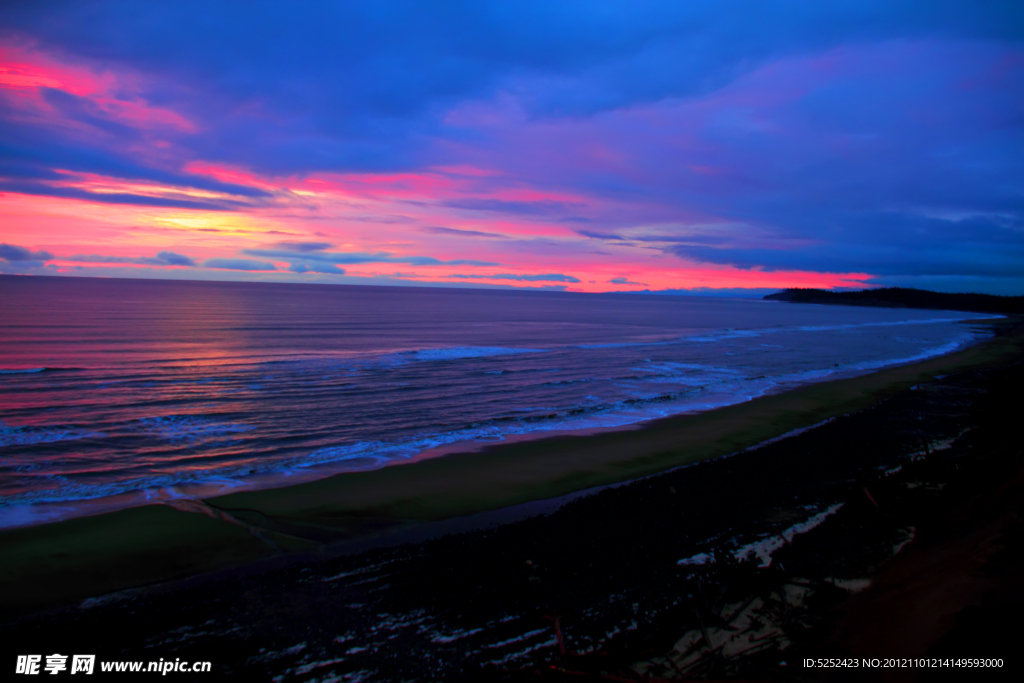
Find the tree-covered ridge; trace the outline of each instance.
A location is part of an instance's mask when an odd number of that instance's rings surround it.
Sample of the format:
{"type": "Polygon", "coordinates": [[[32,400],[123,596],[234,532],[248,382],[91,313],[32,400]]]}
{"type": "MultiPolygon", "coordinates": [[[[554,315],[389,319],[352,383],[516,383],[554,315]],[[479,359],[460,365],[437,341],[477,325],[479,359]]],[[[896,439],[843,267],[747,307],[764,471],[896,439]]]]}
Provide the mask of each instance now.
{"type": "Polygon", "coordinates": [[[798,303],[805,303],[953,310],[992,313],[1024,313],[1024,296],[1003,296],[969,293],[944,293],[908,288],[894,287],[853,291],[834,291],[806,288],[791,288],[763,297],[769,300],[777,300],[798,303]]]}

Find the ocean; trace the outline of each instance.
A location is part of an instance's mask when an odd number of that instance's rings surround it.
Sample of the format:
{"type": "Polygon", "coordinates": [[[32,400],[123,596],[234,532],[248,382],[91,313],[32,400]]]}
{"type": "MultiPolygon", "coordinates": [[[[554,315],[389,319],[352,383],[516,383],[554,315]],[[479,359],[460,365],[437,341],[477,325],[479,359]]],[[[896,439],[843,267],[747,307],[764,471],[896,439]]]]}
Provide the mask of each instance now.
{"type": "Polygon", "coordinates": [[[565,292],[0,276],[0,527],[20,526],[148,501],[297,482],[341,471],[362,470],[405,462],[439,447],[493,442],[556,432],[620,427],[655,418],[729,405],[803,384],[859,374],[955,351],[989,334],[967,321],[987,316],[958,312],[806,305],[757,300],[625,294],[577,294],[565,292]]]}

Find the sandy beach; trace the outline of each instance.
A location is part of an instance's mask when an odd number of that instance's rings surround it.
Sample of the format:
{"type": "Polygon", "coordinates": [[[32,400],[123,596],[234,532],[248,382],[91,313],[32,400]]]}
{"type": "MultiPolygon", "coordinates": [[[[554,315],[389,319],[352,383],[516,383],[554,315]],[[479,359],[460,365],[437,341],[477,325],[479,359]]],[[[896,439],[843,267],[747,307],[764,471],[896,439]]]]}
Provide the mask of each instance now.
{"type": "Polygon", "coordinates": [[[1019,561],[1000,550],[1019,529],[1020,453],[1008,447],[1007,399],[1021,375],[1021,323],[1009,319],[992,323],[996,337],[962,352],[865,376],[813,385],[714,411],[654,421],[638,429],[512,443],[298,485],[170,506],[154,505],[0,534],[3,559],[5,637],[19,648],[97,649],[109,658],[185,657],[213,661],[222,674],[260,681],[282,674],[309,681],[333,672],[374,671],[379,680],[509,679],[541,672],[550,679],[640,680],[706,677],[814,678],[821,673],[797,668],[797,656],[922,657],[944,643],[965,657],[1010,656],[1011,650],[962,646],[967,620],[1021,597],[1007,577],[1020,569],[1019,561]],[[518,521],[491,511],[630,480],[564,504],[551,514],[518,521]],[[802,433],[750,448],[811,425],[802,433]]]}

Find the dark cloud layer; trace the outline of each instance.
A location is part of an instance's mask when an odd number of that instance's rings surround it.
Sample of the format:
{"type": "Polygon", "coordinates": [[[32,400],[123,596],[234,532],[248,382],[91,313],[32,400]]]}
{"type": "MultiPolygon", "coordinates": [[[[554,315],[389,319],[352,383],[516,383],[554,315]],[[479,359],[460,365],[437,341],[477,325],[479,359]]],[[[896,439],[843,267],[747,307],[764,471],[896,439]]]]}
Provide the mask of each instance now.
{"type": "Polygon", "coordinates": [[[852,212],[838,217],[825,234],[812,228],[802,228],[796,218],[785,237],[803,239],[798,245],[787,245],[782,238],[774,249],[771,245],[751,248],[744,246],[737,238],[721,237],[716,245],[714,235],[699,235],[681,240],[687,243],[665,244],[665,251],[684,257],[706,262],[769,270],[803,270],[820,271],[826,268],[834,272],[869,272],[879,275],[945,276],[950,275],[976,275],[980,270],[991,277],[1020,276],[1024,271],[1024,224],[986,217],[951,219],[938,219],[904,214],[852,212]]]}
{"type": "MultiPolygon", "coordinates": [[[[915,39],[1021,40],[1024,20],[1019,3],[928,0],[866,0],[856,3],[613,2],[440,2],[304,3],[301,8],[270,2],[248,2],[243,12],[235,2],[190,1],[139,3],[123,0],[116,2],[5,3],[0,12],[1,35],[87,61],[101,68],[124,68],[150,75],[142,93],[150,102],[171,108],[202,124],[201,131],[178,140],[206,159],[243,163],[268,173],[397,168],[421,162],[423,134],[441,134],[447,127],[437,116],[464,99],[488,99],[500,91],[512,93],[535,115],[586,115],[663,99],[707,93],[759,65],[784,56],[812,53],[847,43],[915,39]]],[[[74,95],[48,90],[47,99],[69,117],[115,140],[141,136],[74,95]]],[[[22,154],[39,157],[68,141],[55,141],[33,155],[38,135],[25,139],[24,130],[11,132],[11,140],[23,139],[22,154]]],[[[94,169],[134,163],[109,148],[111,158],[81,159],[94,169]]]]}

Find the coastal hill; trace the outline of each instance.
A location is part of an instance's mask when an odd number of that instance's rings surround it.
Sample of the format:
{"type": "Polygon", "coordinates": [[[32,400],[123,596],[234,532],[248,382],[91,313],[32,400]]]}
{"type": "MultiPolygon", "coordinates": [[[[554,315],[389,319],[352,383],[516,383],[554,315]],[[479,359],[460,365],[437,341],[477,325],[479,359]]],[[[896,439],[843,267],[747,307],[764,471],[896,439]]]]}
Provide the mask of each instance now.
{"type": "Polygon", "coordinates": [[[894,287],[853,291],[835,291],[807,288],[789,288],[777,293],[767,295],[763,299],[802,303],[924,309],[934,309],[992,313],[1024,313],[1024,296],[1004,296],[970,293],[944,293],[918,289],[894,287]]]}

